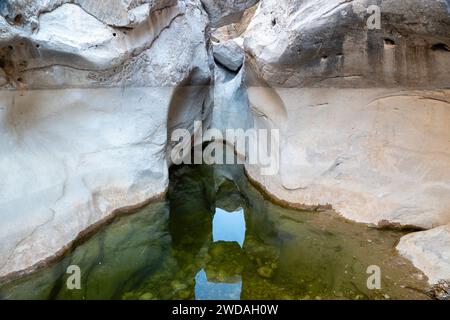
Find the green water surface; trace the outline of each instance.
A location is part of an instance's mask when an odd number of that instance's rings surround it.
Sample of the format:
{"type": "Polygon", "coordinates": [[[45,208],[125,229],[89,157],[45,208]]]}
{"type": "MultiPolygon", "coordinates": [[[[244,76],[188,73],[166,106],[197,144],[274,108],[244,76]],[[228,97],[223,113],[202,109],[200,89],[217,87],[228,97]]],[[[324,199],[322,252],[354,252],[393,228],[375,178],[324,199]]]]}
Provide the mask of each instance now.
{"type": "Polygon", "coordinates": [[[120,216],[76,247],[59,261],[26,277],[0,285],[0,298],[5,299],[426,299],[427,280],[406,260],[398,256],[395,250],[396,243],[405,232],[379,229],[346,221],[331,212],[311,212],[283,208],[264,198],[247,180],[241,166],[176,166],[170,173],[171,183],[166,200],[153,203],[135,213],[120,216]],[[381,271],[381,290],[367,289],[367,268],[372,265],[379,266],[381,271]],[[81,271],[81,289],[68,289],[67,284],[70,274],[65,272],[70,265],[77,265],[81,271]]]}

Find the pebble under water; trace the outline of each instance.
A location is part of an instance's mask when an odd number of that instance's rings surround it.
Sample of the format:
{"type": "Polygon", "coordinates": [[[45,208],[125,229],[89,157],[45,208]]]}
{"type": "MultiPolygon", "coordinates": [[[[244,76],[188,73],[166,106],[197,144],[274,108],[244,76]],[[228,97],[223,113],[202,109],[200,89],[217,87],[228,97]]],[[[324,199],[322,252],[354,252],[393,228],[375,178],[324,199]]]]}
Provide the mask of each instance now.
{"type": "Polygon", "coordinates": [[[57,262],[28,276],[0,285],[0,299],[252,299],[427,299],[425,292],[428,288],[425,277],[406,260],[396,254],[395,245],[405,231],[382,230],[346,221],[330,211],[321,212],[303,211],[280,207],[267,199],[252,186],[246,178],[242,166],[202,166],[177,166],[171,169],[169,192],[166,199],[151,204],[135,213],[120,216],[74,248],[57,262]],[[372,264],[381,268],[381,290],[367,289],[367,270],[372,264]],[[81,289],[68,289],[66,284],[69,276],[66,269],[72,265],[79,266],[81,271],[81,289]]]}

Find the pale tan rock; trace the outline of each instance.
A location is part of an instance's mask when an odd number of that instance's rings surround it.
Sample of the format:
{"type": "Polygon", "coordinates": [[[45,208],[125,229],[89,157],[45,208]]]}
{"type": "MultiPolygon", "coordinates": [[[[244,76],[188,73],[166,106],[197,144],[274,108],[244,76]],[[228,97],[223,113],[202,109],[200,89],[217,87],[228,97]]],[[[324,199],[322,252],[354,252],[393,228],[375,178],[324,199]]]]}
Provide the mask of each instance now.
{"type": "Polygon", "coordinates": [[[243,16],[245,10],[257,4],[260,0],[201,0],[210,18],[210,22],[212,27],[220,27],[234,23],[239,22],[243,16]]]}
{"type": "Polygon", "coordinates": [[[72,87],[81,88],[124,86],[170,86],[182,82],[192,71],[191,65],[200,65],[193,80],[202,83],[209,75],[208,58],[205,40],[205,31],[207,20],[206,12],[197,9],[200,3],[181,2],[176,6],[169,7],[152,13],[145,22],[130,30],[118,30],[103,23],[75,4],[66,3],[49,12],[41,14],[39,31],[29,34],[9,27],[12,38],[21,36],[21,40],[9,41],[4,48],[4,62],[11,66],[10,72],[18,85],[30,89],[72,87]],[[170,72],[170,68],[163,67],[173,60],[180,66],[180,72],[170,72]],[[185,32],[191,33],[192,45],[183,46],[185,32]],[[158,38],[158,45],[153,45],[158,38]],[[177,47],[181,50],[171,50],[177,47]]]}
{"type": "Polygon", "coordinates": [[[238,43],[233,40],[228,41],[219,43],[213,45],[213,50],[214,58],[222,65],[228,69],[232,71],[236,71],[242,66],[244,59],[244,52],[242,48],[238,43]]]}
{"type": "MultiPolygon", "coordinates": [[[[367,25],[369,14],[367,10],[374,2],[365,0],[290,0],[284,1],[262,0],[248,27],[242,36],[247,57],[245,64],[249,98],[256,128],[280,129],[280,169],[278,174],[266,176],[261,174],[261,166],[246,165],[247,174],[272,196],[288,204],[315,208],[319,205],[330,206],[345,217],[355,221],[385,226],[414,226],[427,229],[450,224],[450,139],[450,93],[447,86],[450,81],[450,20],[447,1],[404,1],[389,0],[378,3],[381,13],[381,29],[371,31],[367,25]]],[[[449,269],[448,263],[447,226],[406,237],[401,246],[403,253],[430,277],[433,283],[448,276],[449,269]]]]}
{"type": "Polygon", "coordinates": [[[355,221],[382,225],[389,224],[427,228],[450,223],[450,143],[448,139],[450,135],[450,91],[412,91],[392,89],[321,89],[305,88],[301,89],[250,87],[249,92],[250,103],[254,111],[255,122],[258,127],[279,129],[281,137],[280,158],[280,169],[278,175],[260,176],[260,166],[247,165],[248,174],[275,197],[293,204],[313,206],[322,205],[332,205],[334,209],[345,217],[355,221]]]}
{"type": "MultiPolygon", "coordinates": [[[[111,217],[119,210],[129,210],[165,193],[168,183],[168,166],[171,162],[167,155],[168,138],[176,127],[190,129],[194,120],[202,120],[208,112],[203,106],[211,76],[205,32],[208,20],[200,2],[189,0],[152,12],[144,22],[125,32],[111,27],[73,3],[46,2],[47,11],[40,14],[38,31],[30,32],[25,25],[13,26],[5,19],[0,19],[0,27],[6,31],[0,35],[0,57],[4,71],[0,74],[12,79],[11,90],[0,90],[0,205],[2,209],[0,213],[0,278],[15,275],[53,257],[69,246],[80,234],[111,217]]],[[[106,7],[96,7],[100,11],[108,11],[106,7]]],[[[30,12],[23,9],[24,17],[30,12]]],[[[39,0],[34,6],[43,5],[39,0]]]]}
{"type": "Polygon", "coordinates": [[[423,271],[428,278],[431,284],[436,284],[443,280],[450,281],[450,225],[446,225],[426,231],[413,233],[402,237],[402,238],[397,246],[397,249],[402,255],[411,260],[416,267],[423,271]]]}
{"type": "Polygon", "coordinates": [[[368,29],[367,24],[370,14],[366,11],[375,2],[368,0],[289,0],[283,1],[263,0],[244,35],[249,61],[260,76],[272,86],[293,87],[383,87],[400,86],[433,88],[438,87],[448,87],[450,59],[450,16],[444,1],[411,0],[407,1],[389,0],[380,2],[381,22],[381,29],[368,29]]]}
{"type": "Polygon", "coordinates": [[[116,27],[131,27],[137,25],[147,19],[152,12],[166,8],[177,4],[177,0],[109,0],[105,1],[91,0],[75,0],[75,3],[104,23],[116,27]]]}

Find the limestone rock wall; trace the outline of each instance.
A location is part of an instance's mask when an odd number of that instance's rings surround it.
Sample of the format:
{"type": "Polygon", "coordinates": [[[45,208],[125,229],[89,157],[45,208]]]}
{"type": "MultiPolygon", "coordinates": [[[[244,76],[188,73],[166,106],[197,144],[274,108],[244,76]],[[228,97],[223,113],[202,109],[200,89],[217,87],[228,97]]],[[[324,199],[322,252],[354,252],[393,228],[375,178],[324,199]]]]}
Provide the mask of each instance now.
{"type": "Polygon", "coordinates": [[[238,22],[242,17],[245,10],[257,4],[259,0],[201,0],[208,14],[209,14],[211,26],[216,27],[220,27],[234,23],[238,22]]]}
{"type": "Polygon", "coordinates": [[[443,280],[450,280],[450,252],[448,248],[450,247],[450,225],[445,225],[429,230],[408,235],[402,238],[397,248],[400,253],[412,261],[416,267],[425,271],[431,283],[436,284],[443,280]]]}
{"type": "MultiPolygon", "coordinates": [[[[248,175],[271,195],[280,200],[299,207],[331,206],[339,213],[352,220],[381,226],[414,227],[429,229],[450,224],[450,125],[450,49],[450,17],[447,1],[431,1],[307,0],[290,0],[284,1],[262,0],[247,29],[241,37],[246,54],[246,78],[249,100],[256,127],[279,129],[281,134],[280,153],[280,170],[277,175],[261,176],[259,166],[246,165],[248,175]],[[369,29],[367,23],[370,13],[366,10],[372,5],[377,5],[381,14],[381,28],[369,29]]],[[[448,248],[441,243],[446,237],[443,227],[406,238],[400,246],[400,252],[409,258],[430,277],[430,282],[448,278],[448,248]]]]}
{"type": "Polygon", "coordinates": [[[82,233],[108,218],[120,209],[130,209],[165,193],[168,183],[167,141],[171,131],[176,127],[191,128],[194,120],[202,120],[209,112],[203,104],[207,94],[211,76],[207,38],[208,18],[199,1],[80,1],[14,1],[2,2],[0,21],[0,167],[0,216],[2,220],[0,227],[0,278],[18,274],[64,250],[82,233]],[[180,92],[190,94],[179,99],[180,92]]]}
{"type": "Polygon", "coordinates": [[[278,198],[299,206],[304,205],[313,207],[331,205],[337,212],[352,220],[382,226],[413,226],[427,229],[450,222],[449,200],[450,184],[450,145],[448,139],[450,135],[450,91],[418,91],[381,88],[371,89],[305,88],[301,89],[271,88],[280,100],[276,107],[287,114],[284,118],[279,118],[280,112],[262,108],[260,104],[267,105],[264,99],[258,99],[268,87],[249,88],[250,103],[261,113],[255,114],[256,122],[263,123],[268,127],[280,130],[282,139],[280,145],[280,169],[277,175],[263,176],[259,175],[259,166],[247,166],[249,175],[263,185],[266,190],[278,198]]]}
{"type": "Polygon", "coordinates": [[[165,192],[171,144],[168,140],[173,129],[192,128],[195,119],[221,130],[250,127],[280,130],[280,170],[274,175],[262,176],[258,166],[246,165],[247,175],[274,197],[292,205],[314,207],[327,204],[349,219],[381,226],[414,227],[430,230],[404,237],[398,250],[427,274],[432,282],[448,278],[448,249],[445,245],[450,221],[450,16],[448,0],[242,0],[236,1],[194,0],[43,0],[33,1],[12,0],[0,2],[0,215],[4,222],[0,226],[0,277],[17,275],[65,248],[82,232],[109,217],[120,208],[131,208],[165,192]],[[368,7],[377,4],[381,14],[380,28],[368,29],[368,7]]]}
{"type": "Polygon", "coordinates": [[[450,19],[445,1],[436,1],[414,0],[409,1],[387,0],[380,1],[362,0],[347,1],[343,0],[289,0],[281,2],[266,0],[261,2],[260,6],[245,34],[245,40],[249,61],[262,77],[272,86],[293,87],[375,87],[382,86],[431,87],[447,87],[449,68],[448,62],[450,39],[448,26],[450,19]],[[367,25],[370,14],[366,11],[372,5],[379,5],[381,21],[379,29],[369,29],[367,25]]]}

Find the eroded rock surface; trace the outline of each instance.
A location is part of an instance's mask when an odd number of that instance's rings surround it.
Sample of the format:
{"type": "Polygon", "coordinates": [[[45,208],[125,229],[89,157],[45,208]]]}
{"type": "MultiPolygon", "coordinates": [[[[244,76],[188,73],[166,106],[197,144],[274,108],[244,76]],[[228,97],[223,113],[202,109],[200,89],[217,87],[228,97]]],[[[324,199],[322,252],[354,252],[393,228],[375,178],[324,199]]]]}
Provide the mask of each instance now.
{"type": "Polygon", "coordinates": [[[51,256],[69,244],[84,230],[108,217],[119,208],[133,207],[163,193],[167,186],[168,153],[173,144],[167,141],[173,129],[192,128],[194,120],[205,120],[219,130],[256,128],[280,130],[279,171],[271,175],[261,175],[259,166],[246,165],[248,175],[271,195],[286,203],[302,207],[330,206],[347,218],[380,226],[417,227],[430,230],[408,236],[399,244],[399,251],[425,272],[433,283],[448,278],[448,246],[446,242],[450,220],[450,127],[450,20],[448,1],[386,0],[377,2],[381,11],[380,28],[368,29],[370,0],[261,0],[228,1],[204,0],[116,0],[107,3],[90,0],[50,0],[28,1],[11,0],[0,4],[0,174],[0,203],[3,222],[0,226],[0,278],[26,269],[51,256]],[[214,88],[208,87],[213,76],[214,88]]]}
{"type": "Polygon", "coordinates": [[[110,0],[106,1],[90,0],[35,0],[31,1],[27,0],[10,0],[4,1],[0,4],[0,13],[9,23],[19,27],[24,27],[33,30],[39,29],[39,18],[42,13],[50,12],[67,3],[73,3],[80,6],[86,12],[107,25],[118,27],[132,27],[147,19],[152,12],[176,5],[177,0],[110,0]]]}
{"type": "MultiPolygon", "coordinates": [[[[429,229],[449,223],[450,167],[449,121],[450,115],[449,67],[450,63],[450,35],[448,7],[445,1],[381,1],[377,3],[365,0],[343,1],[292,0],[282,1],[263,0],[243,36],[246,55],[246,75],[249,99],[256,127],[281,130],[279,174],[266,176],[260,175],[260,166],[247,166],[248,175],[270,194],[283,202],[302,207],[332,206],[338,212],[352,220],[384,226],[411,226],[429,229]],[[381,14],[380,28],[368,29],[369,7],[378,3],[381,14]]],[[[424,257],[435,256],[434,262],[448,268],[444,258],[448,251],[436,236],[423,243],[424,257]]],[[[423,264],[416,264],[434,281],[440,277],[423,264]]],[[[417,260],[411,247],[403,247],[402,254],[417,260]]]]}
{"type": "Polygon", "coordinates": [[[230,39],[229,41],[221,43],[214,44],[213,47],[214,58],[221,64],[227,68],[232,71],[236,71],[242,66],[244,58],[244,52],[242,48],[238,43],[230,39]]]}
{"type": "Polygon", "coordinates": [[[367,11],[370,6],[378,3],[368,0],[304,0],[292,0],[282,1],[266,0],[261,2],[260,6],[245,34],[246,46],[250,61],[261,76],[273,86],[294,87],[367,87],[390,86],[424,86],[433,88],[437,86],[448,86],[450,33],[449,28],[450,16],[444,1],[413,0],[409,1],[386,0],[380,1],[381,19],[380,29],[371,30],[367,26],[370,15],[367,11]]]}
{"type": "Polygon", "coordinates": [[[178,5],[164,8],[153,12],[146,21],[131,30],[114,28],[105,24],[75,4],[66,3],[47,13],[40,14],[39,31],[30,34],[13,26],[9,27],[6,34],[10,35],[0,53],[3,68],[10,79],[10,83],[16,86],[30,89],[70,87],[84,88],[119,86],[171,86],[181,83],[185,79],[191,77],[193,82],[203,84],[209,73],[207,53],[205,49],[205,34],[206,14],[198,10],[199,5],[181,1],[178,5]],[[184,40],[183,32],[190,32],[192,41],[185,45],[181,44],[184,40]],[[170,61],[176,61],[179,68],[168,67],[170,61]],[[177,53],[172,48],[181,48],[177,53]],[[195,76],[191,74],[195,68],[195,76]],[[157,39],[159,44],[154,45],[157,39]],[[194,67],[199,64],[201,68],[194,67]]]}
{"type": "Polygon", "coordinates": [[[177,127],[190,128],[194,120],[202,120],[208,112],[203,106],[211,77],[206,35],[208,19],[199,1],[115,1],[113,5],[81,0],[74,3],[67,1],[37,1],[29,7],[18,1],[12,1],[1,7],[9,13],[0,18],[1,37],[0,42],[0,84],[4,85],[0,93],[0,137],[1,163],[0,202],[2,223],[0,227],[0,277],[16,274],[52,256],[68,246],[83,231],[108,218],[119,209],[130,209],[164,193],[168,184],[167,140],[172,130],[177,127]],[[131,17],[142,6],[147,6],[141,20],[130,28],[131,17]],[[37,27],[32,30],[27,25],[36,18],[37,27]],[[14,15],[20,14],[23,20],[14,22],[14,15]],[[180,91],[191,94],[179,100],[180,91]],[[128,25],[127,29],[114,27],[128,25]]]}
{"type": "MultiPolygon", "coordinates": [[[[404,236],[397,247],[400,253],[412,261],[415,266],[420,269],[423,270],[428,277],[430,282],[437,285],[442,280],[450,281],[450,225],[445,225],[434,229],[415,233],[404,236]]],[[[442,286],[442,290],[447,289],[447,300],[449,297],[449,287],[442,286]]]]}
{"type": "Polygon", "coordinates": [[[253,6],[259,2],[259,0],[201,0],[210,18],[210,22],[213,27],[220,27],[234,23],[239,21],[242,17],[245,10],[253,6]]]}
{"type": "Polygon", "coordinates": [[[311,206],[330,205],[341,214],[352,220],[379,225],[414,226],[424,228],[430,228],[450,222],[449,202],[450,160],[449,129],[450,113],[450,91],[414,91],[391,89],[358,89],[308,88],[298,89],[258,87],[249,89],[250,104],[260,113],[254,115],[259,126],[279,129],[282,139],[280,145],[280,169],[277,175],[263,176],[259,175],[259,167],[247,166],[249,175],[262,184],[267,191],[278,198],[294,204],[311,206]],[[268,99],[263,96],[270,91],[279,97],[278,104],[275,99],[269,109],[268,99]]]}

